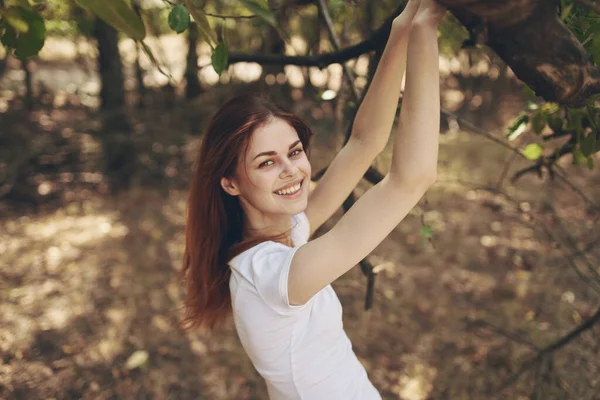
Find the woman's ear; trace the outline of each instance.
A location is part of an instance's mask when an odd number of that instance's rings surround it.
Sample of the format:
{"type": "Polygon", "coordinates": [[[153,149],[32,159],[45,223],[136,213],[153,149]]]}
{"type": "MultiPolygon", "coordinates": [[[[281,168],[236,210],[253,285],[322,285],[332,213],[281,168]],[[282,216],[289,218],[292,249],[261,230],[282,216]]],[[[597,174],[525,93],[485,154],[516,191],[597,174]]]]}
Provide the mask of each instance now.
{"type": "Polygon", "coordinates": [[[236,185],[231,178],[222,177],[220,181],[221,186],[225,192],[232,196],[238,196],[240,193],[236,185]]]}

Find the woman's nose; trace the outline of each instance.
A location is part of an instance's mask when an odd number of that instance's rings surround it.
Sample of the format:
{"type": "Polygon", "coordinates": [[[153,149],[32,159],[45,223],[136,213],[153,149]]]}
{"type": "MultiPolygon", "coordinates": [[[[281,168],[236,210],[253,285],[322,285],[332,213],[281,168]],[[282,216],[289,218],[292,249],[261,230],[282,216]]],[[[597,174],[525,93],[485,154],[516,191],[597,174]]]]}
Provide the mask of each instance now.
{"type": "Polygon", "coordinates": [[[284,161],[281,173],[281,177],[294,176],[295,176],[297,171],[297,167],[289,160],[285,160],[287,161],[284,161]]]}

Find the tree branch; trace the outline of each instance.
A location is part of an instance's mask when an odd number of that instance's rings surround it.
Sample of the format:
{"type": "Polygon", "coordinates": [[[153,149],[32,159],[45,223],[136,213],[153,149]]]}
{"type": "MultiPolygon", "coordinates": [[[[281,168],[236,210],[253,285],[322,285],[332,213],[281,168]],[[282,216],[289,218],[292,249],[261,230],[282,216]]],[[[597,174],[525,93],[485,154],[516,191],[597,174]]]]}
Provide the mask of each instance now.
{"type": "Polygon", "coordinates": [[[600,92],[600,69],[594,63],[578,39],[560,19],[556,11],[556,2],[544,0],[512,0],[498,1],[476,0],[438,0],[444,4],[471,33],[485,32],[485,44],[492,49],[507,63],[518,78],[523,81],[545,100],[578,107],[589,101],[590,97],[600,92]]]}
{"type": "Polygon", "coordinates": [[[510,340],[527,346],[534,350],[541,350],[538,346],[533,343],[519,334],[514,332],[508,331],[485,320],[481,319],[466,319],[467,327],[470,328],[486,328],[491,331],[505,337],[510,340]]]}
{"type": "Polygon", "coordinates": [[[361,55],[377,49],[382,41],[385,43],[389,34],[393,18],[403,9],[399,8],[383,24],[366,39],[359,43],[341,50],[310,56],[295,56],[254,53],[243,53],[229,52],[229,64],[240,62],[255,62],[264,65],[291,65],[323,68],[335,63],[343,63],[351,59],[357,58],[361,55]]]}
{"type": "Polygon", "coordinates": [[[498,390],[502,390],[514,383],[524,372],[539,362],[546,356],[563,347],[587,330],[591,329],[600,319],[600,309],[598,309],[594,315],[574,329],[569,333],[556,341],[545,348],[538,352],[538,354],[530,359],[522,365],[520,369],[502,384],[498,390]]]}
{"type": "MultiPolygon", "coordinates": [[[[339,39],[336,34],[334,29],[332,20],[326,5],[325,0],[318,0],[318,4],[329,34],[332,43],[336,51],[341,51],[341,45],[339,39]]],[[[346,63],[342,63],[343,70],[348,79],[353,94],[356,101],[360,101],[360,93],[355,83],[356,78],[353,72],[346,63]]]]}

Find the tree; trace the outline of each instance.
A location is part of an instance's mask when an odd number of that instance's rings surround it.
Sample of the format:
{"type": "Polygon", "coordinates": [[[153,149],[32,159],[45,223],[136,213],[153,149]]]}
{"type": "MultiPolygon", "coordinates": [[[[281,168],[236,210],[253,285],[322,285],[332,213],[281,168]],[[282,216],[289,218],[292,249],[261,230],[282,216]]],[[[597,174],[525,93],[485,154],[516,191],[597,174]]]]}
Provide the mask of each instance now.
{"type": "Polygon", "coordinates": [[[202,88],[198,76],[198,57],[197,53],[198,37],[198,27],[194,24],[189,27],[188,38],[188,51],[186,59],[185,81],[186,80],[185,96],[187,99],[191,99],[202,93],[202,88]]]}
{"type": "Polygon", "coordinates": [[[125,98],[123,86],[123,78],[122,63],[118,45],[118,32],[112,27],[107,24],[101,19],[97,19],[95,23],[94,36],[97,42],[98,50],[98,71],[100,76],[101,84],[100,98],[102,111],[111,112],[124,108],[125,103],[125,98]]]}

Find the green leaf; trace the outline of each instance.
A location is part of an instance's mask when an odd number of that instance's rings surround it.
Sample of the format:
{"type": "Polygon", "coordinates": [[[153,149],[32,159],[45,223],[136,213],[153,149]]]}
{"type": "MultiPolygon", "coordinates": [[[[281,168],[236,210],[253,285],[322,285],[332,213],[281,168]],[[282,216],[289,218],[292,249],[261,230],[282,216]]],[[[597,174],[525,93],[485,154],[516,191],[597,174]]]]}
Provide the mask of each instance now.
{"type": "Polygon", "coordinates": [[[4,11],[0,10],[0,16],[4,17],[7,23],[13,27],[16,31],[21,33],[25,33],[29,30],[29,26],[27,22],[22,18],[20,14],[20,10],[16,7],[11,7],[4,11]]]}
{"type": "Polygon", "coordinates": [[[189,25],[190,21],[190,16],[188,10],[182,5],[175,5],[170,12],[168,18],[169,27],[179,34],[187,29],[189,25]]]}
{"type": "Polygon", "coordinates": [[[13,27],[9,25],[5,25],[5,30],[4,34],[0,40],[1,40],[2,44],[8,48],[12,48],[13,49],[17,47],[17,34],[13,27]]]}
{"type": "Polygon", "coordinates": [[[582,154],[581,150],[577,147],[575,148],[574,148],[572,152],[573,156],[573,165],[581,165],[586,159],[586,157],[582,154]]]}
{"type": "Polygon", "coordinates": [[[561,14],[560,19],[564,21],[568,16],[573,6],[573,4],[567,4],[562,10],[561,14]]]}
{"type": "Polygon", "coordinates": [[[330,3],[329,2],[329,7],[332,11],[333,10],[340,8],[344,8],[346,5],[345,1],[334,1],[330,3]]]}
{"type": "Polygon", "coordinates": [[[193,17],[198,27],[200,32],[208,43],[214,51],[214,47],[218,42],[217,36],[215,32],[211,27],[205,13],[197,6],[193,2],[193,0],[184,0],[185,5],[193,17]]]}
{"type": "Polygon", "coordinates": [[[546,125],[546,122],[542,113],[540,112],[541,113],[536,113],[531,120],[533,130],[534,130],[536,134],[540,135],[546,125]]]}
{"type": "Polygon", "coordinates": [[[573,130],[579,133],[583,133],[582,121],[583,117],[583,113],[581,109],[567,109],[568,120],[566,130],[573,130]]]}
{"type": "Polygon", "coordinates": [[[226,69],[228,61],[228,53],[227,48],[225,43],[222,42],[217,45],[213,51],[211,59],[213,68],[217,73],[220,76],[222,72],[226,69]]]}
{"type": "Polygon", "coordinates": [[[14,55],[20,59],[25,59],[36,55],[44,45],[46,33],[44,21],[40,15],[35,11],[29,8],[18,7],[13,9],[18,13],[19,18],[26,22],[28,26],[27,32],[19,32],[14,29],[12,25],[5,24],[5,32],[2,38],[2,43],[7,47],[14,49],[14,55]]]}
{"type": "Polygon", "coordinates": [[[587,165],[589,170],[593,170],[594,164],[593,158],[592,157],[588,157],[587,160],[587,165]]]}
{"type": "Polygon", "coordinates": [[[433,236],[433,232],[431,227],[427,225],[423,225],[420,230],[420,236],[424,237],[425,238],[430,238],[433,236]]]}
{"type": "Polygon", "coordinates": [[[590,132],[587,136],[580,141],[580,146],[582,153],[585,157],[588,157],[596,151],[596,136],[594,132],[590,132]]]}
{"type": "Polygon", "coordinates": [[[275,17],[269,8],[267,3],[263,1],[257,0],[240,0],[243,5],[250,11],[271,25],[277,28],[277,22],[275,17]]]}
{"type": "Polygon", "coordinates": [[[594,61],[596,65],[600,66],[600,34],[595,34],[593,38],[589,47],[589,52],[593,58],[594,61]]]}
{"type": "Polygon", "coordinates": [[[527,145],[523,151],[524,154],[526,158],[533,161],[539,159],[541,156],[543,152],[543,148],[540,144],[534,143],[530,143],[532,144],[527,145]]]}
{"type": "Polygon", "coordinates": [[[507,136],[508,140],[514,140],[519,136],[526,130],[527,124],[529,121],[529,116],[524,114],[518,117],[511,125],[508,130],[508,134],[507,136]]]}
{"type": "Polygon", "coordinates": [[[523,90],[523,95],[526,99],[527,98],[535,99],[537,96],[536,92],[533,89],[526,85],[524,85],[523,90]]]}
{"type": "Polygon", "coordinates": [[[131,37],[137,41],[143,40],[145,36],[145,26],[140,16],[135,11],[130,8],[124,0],[74,0],[80,5],[88,9],[107,23],[115,28],[131,37]]]}
{"type": "Polygon", "coordinates": [[[561,131],[564,123],[564,120],[559,115],[547,114],[546,116],[546,120],[550,128],[554,131],[561,131]]]}

